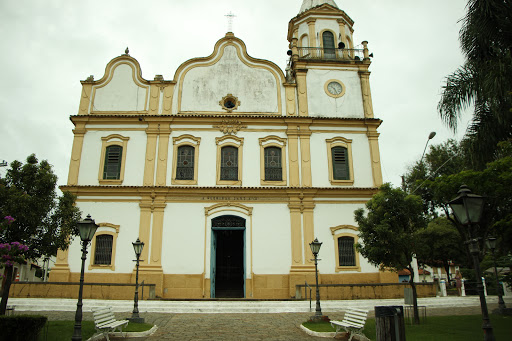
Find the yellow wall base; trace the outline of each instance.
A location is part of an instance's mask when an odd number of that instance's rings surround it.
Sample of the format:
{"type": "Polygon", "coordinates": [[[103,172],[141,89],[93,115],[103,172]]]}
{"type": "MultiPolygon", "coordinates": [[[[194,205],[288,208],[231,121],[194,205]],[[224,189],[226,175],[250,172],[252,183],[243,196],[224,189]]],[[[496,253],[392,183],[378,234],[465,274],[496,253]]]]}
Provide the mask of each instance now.
{"type": "MultiPolygon", "coordinates": [[[[404,284],[398,283],[398,274],[390,272],[378,272],[374,273],[319,274],[319,284],[332,285],[327,287],[320,287],[320,295],[322,299],[349,299],[400,298],[404,297],[404,284]],[[391,285],[377,285],[382,283],[394,283],[391,285]],[[341,284],[345,286],[335,286],[341,284]]],[[[167,274],[146,269],[139,272],[139,283],[152,284],[157,285],[154,292],[157,298],[176,299],[193,299],[210,298],[210,280],[202,274],[189,274],[185,275],[167,274]]],[[[305,289],[296,290],[296,285],[303,285],[306,281],[314,290],[315,280],[314,272],[294,272],[289,274],[253,274],[253,279],[246,279],[246,298],[253,299],[288,299],[298,297],[305,298],[305,289]]],[[[126,274],[87,273],[84,288],[84,298],[105,299],[133,299],[134,286],[109,286],[108,283],[128,284],[135,284],[135,272],[126,274]]],[[[69,273],[67,277],[71,283],[34,283],[14,282],[11,287],[11,297],[48,297],[77,298],[80,273],[69,273]]],[[[433,283],[418,284],[418,297],[424,297],[435,296],[437,289],[433,283]]],[[[65,274],[55,274],[52,278],[66,277],[65,274]]]]}

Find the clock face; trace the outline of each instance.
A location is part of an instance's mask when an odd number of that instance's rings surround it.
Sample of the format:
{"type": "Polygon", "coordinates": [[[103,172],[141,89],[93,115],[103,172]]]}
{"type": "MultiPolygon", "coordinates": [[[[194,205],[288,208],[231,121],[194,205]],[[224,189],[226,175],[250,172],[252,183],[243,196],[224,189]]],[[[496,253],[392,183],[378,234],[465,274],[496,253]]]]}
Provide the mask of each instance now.
{"type": "Polygon", "coordinates": [[[335,95],[340,95],[343,89],[341,84],[333,81],[334,82],[330,82],[327,86],[327,90],[328,90],[330,94],[335,95]]]}

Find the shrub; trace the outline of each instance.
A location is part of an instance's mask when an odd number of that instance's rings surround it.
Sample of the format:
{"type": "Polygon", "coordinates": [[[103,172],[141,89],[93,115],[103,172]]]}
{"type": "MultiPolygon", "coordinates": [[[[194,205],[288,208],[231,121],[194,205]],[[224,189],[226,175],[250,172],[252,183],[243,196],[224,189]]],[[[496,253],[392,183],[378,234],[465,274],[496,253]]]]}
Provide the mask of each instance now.
{"type": "Polygon", "coordinates": [[[18,315],[14,316],[0,316],[0,341],[24,341],[37,340],[38,335],[45,324],[47,320],[47,316],[33,315],[18,315]]]}

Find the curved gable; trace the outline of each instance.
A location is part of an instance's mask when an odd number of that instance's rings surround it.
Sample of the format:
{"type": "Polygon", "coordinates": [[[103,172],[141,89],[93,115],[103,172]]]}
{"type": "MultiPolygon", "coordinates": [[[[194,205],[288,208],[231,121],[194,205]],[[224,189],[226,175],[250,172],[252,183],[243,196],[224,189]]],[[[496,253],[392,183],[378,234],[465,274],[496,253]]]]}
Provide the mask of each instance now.
{"type": "Polygon", "coordinates": [[[177,83],[177,94],[174,105],[179,113],[191,113],[248,114],[255,113],[282,114],[282,102],[284,75],[280,68],[272,62],[253,58],[248,55],[243,41],[228,33],[225,38],[220,39],[216,44],[213,53],[209,57],[192,59],[179,66],[174,78],[177,83]],[[230,110],[224,104],[226,97],[231,98],[237,105],[230,110]]]}
{"type": "Polygon", "coordinates": [[[92,86],[92,98],[89,112],[94,113],[109,112],[107,113],[118,112],[147,112],[149,89],[149,83],[141,75],[141,69],[137,60],[128,55],[124,55],[115,58],[108,63],[106,67],[104,76],[99,80],[94,82],[92,86]]]}

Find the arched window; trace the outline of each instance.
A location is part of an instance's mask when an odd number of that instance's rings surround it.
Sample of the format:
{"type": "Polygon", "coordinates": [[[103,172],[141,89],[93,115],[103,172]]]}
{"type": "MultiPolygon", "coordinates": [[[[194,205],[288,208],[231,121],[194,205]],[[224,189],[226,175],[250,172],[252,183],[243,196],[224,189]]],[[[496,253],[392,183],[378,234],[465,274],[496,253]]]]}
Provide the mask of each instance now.
{"type": "Polygon", "coordinates": [[[111,235],[105,234],[96,236],[95,248],[94,259],[94,265],[111,265],[112,256],[113,236],[111,235]]]}
{"type": "Polygon", "coordinates": [[[265,175],[265,181],[282,181],[282,175],[281,152],[281,148],[277,147],[267,147],[264,149],[265,175]]]}
{"type": "Polygon", "coordinates": [[[220,176],[220,180],[238,180],[238,147],[227,146],[221,148],[221,159],[220,176]]]}
{"type": "Polygon", "coordinates": [[[348,157],[347,148],[339,146],[331,148],[332,157],[333,179],[336,180],[350,180],[350,170],[348,157]]]}
{"type": "Polygon", "coordinates": [[[111,145],[106,148],[104,165],[103,178],[105,180],[118,180],[120,179],[122,160],[122,155],[123,147],[118,145],[111,145]]]}
{"type": "Polygon", "coordinates": [[[334,59],[335,57],[335,44],[334,37],[333,33],[329,31],[325,31],[322,35],[323,46],[324,50],[324,56],[325,58],[334,59]]]}
{"type": "Polygon", "coordinates": [[[356,261],[354,243],[354,238],[352,237],[345,236],[337,238],[338,244],[338,264],[340,267],[345,266],[356,266],[356,261]]]}
{"type": "Polygon", "coordinates": [[[195,147],[186,145],[178,147],[177,152],[177,161],[176,176],[176,180],[194,180],[194,163],[195,147]]]}

